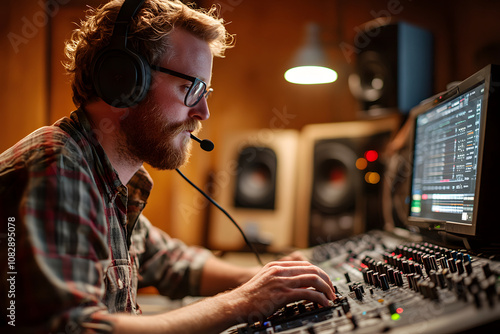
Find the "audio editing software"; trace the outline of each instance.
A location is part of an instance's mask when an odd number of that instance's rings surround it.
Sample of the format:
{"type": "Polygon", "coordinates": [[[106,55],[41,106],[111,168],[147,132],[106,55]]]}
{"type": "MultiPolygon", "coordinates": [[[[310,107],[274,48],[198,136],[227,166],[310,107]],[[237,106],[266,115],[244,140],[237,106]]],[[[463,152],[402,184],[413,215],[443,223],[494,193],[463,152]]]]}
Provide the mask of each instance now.
{"type": "Polygon", "coordinates": [[[332,306],[324,308],[310,302],[299,302],[287,305],[268,318],[230,328],[225,334],[276,333],[298,334],[309,333],[327,334],[336,333],[458,333],[474,329],[474,333],[498,331],[500,315],[500,300],[498,292],[498,279],[500,275],[500,262],[469,254],[462,250],[447,248],[409,237],[380,231],[374,231],[309,249],[311,259],[329,274],[337,291],[337,299],[332,306]]]}
{"type": "Polygon", "coordinates": [[[468,222],[472,221],[474,197],[478,160],[480,117],[483,95],[485,87],[483,83],[464,95],[452,100],[421,116],[417,120],[417,131],[415,135],[415,164],[411,210],[411,215],[416,217],[430,215],[436,219],[468,222]]]}

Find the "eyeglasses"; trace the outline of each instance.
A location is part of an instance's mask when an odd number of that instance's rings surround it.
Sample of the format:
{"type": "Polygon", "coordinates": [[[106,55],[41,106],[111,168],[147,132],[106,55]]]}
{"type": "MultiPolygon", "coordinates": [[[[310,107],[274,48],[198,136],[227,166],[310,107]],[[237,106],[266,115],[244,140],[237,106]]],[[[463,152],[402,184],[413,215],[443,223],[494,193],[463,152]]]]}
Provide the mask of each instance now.
{"type": "Polygon", "coordinates": [[[188,107],[192,107],[196,105],[203,97],[207,98],[213,90],[212,88],[207,89],[207,84],[203,81],[197,78],[158,66],[151,66],[151,68],[156,71],[158,71],[174,76],[185,79],[192,82],[192,84],[189,89],[184,99],[184,104],[188,107]]]}

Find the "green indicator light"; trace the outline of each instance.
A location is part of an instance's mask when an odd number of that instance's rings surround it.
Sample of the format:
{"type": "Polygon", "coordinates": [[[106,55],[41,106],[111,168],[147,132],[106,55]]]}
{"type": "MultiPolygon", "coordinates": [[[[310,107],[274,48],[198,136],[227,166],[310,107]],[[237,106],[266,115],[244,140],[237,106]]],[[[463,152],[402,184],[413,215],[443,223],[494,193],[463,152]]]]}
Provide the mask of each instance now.
{"type": "Polygon", "coordinates": [[[400,319],[400,315],[396,313],[394,314],[392,314],[391,317],[392,320],[396,321],[400,319]]]}

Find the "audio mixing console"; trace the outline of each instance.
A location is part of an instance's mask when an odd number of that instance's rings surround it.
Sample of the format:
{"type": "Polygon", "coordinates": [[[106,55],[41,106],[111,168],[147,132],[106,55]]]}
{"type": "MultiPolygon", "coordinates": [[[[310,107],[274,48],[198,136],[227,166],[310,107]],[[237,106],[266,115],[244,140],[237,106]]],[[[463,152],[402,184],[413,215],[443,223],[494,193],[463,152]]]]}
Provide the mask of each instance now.
{"type": "Polygon", "coordinates": [[[491,332],[500,332],[500,303],[499,292],[500,262],[418,240],[378,231],[374,231],[354,237],[314,247],[309,250],[312,262],[316,263],[329,274],[337,291],[337,300],[329,307],[320,307],[313,303],[303,301],[287,305],[263,321],[235,326],[224,333],[244,334],[257,333],[287,333],[292,334],[309,333],[452,333],[472,331],[491,332]]]}

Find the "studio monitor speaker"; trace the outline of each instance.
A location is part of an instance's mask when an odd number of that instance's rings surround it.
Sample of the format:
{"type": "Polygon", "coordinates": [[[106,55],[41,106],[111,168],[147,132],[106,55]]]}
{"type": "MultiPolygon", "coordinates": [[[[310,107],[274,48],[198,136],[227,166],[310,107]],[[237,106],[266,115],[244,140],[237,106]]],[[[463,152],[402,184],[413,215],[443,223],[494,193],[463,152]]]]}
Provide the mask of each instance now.
{"type": "Polygon", "coordinates": [[[374,20],[367,23],[355,38],[356,56],[355,72],[349,78],[349,87],[354,96],[360,103],[362,110],[369,114],[378,112],[382,109],[392,109],[407,114],[410,109],[433,94],[433,40],[432,35],[429,31],[405,22],[400,22],[383,25],[378,21],[374,20]]]}
{"type": "Polygon", "coordinates": [[[389,117],[380,119],[335,123],[307,125],[302,131],[299,147],[300,157],[298,167],[297,208],[295,244],[302,248],[337,240],[361,233],[370,229],[380,228],[384,225],[381,198],[384,167],[384,148],[399,125],[400,117],[395,113],[389,117]]]}
{"type": "MultiPolygon", "coordinates": [[[[296,159],[299,134],[294,130],[279,130],[263,129],[252,131],[229,133],[223,142],[217,145],[217,170],[214,174],[213,181],[213,194],[217,202],[229,212],[240,226],[251,242],[267,246],[269,250],[280,251],[292,246],[297,163],[296,159]]],[[[210,223],[208,245],[211,249],[230,250],[240,250],[245,248],[244,240],[235,227],[230,224],[220,212],[212,210],[210,217],[210,223]]]]}

